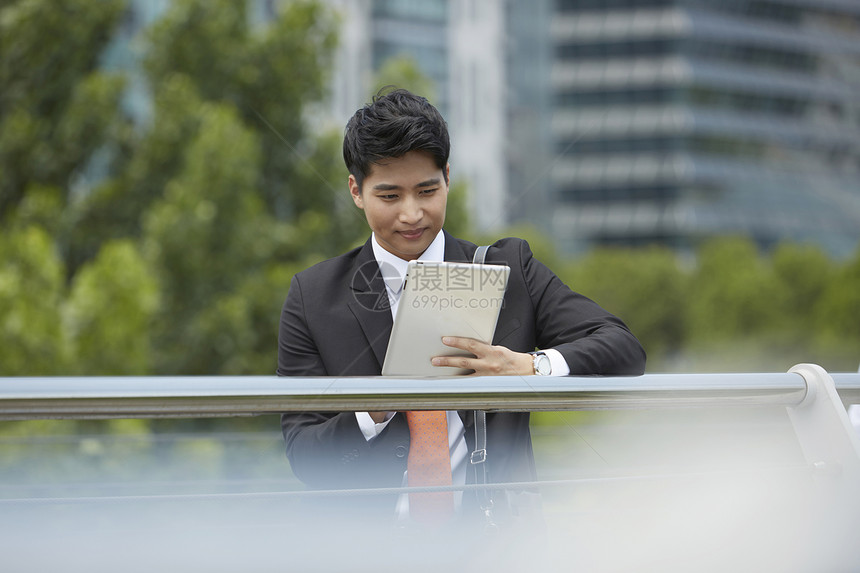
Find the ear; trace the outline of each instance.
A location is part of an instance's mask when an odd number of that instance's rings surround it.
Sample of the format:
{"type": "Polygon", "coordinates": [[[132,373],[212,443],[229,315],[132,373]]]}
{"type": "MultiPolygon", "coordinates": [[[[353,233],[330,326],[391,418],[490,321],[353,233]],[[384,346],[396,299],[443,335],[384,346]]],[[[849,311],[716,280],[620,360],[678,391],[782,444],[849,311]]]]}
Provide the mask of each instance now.
{"type": "Polygon", "coordinates": [[[363,199],[360,187],[357,182],[353,175],[349,175],[348,182],[349,187],[352,198],[355,204],[358,208],[363,209],[363,199]]]}
{"type": "Polygon", "coordinates": [[[450,188],[451,183],[450,178],[450,164],[446,162],[445,171],[445,176],[446,186],[450,188]]]}

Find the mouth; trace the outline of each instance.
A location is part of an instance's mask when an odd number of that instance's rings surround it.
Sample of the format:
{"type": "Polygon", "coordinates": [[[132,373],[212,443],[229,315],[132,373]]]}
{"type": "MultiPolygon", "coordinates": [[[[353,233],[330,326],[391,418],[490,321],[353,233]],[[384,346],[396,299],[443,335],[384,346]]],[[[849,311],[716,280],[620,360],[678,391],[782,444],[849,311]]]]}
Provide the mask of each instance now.
{"type": "Polygon", "coordinates": [[[403,237],[408,240],[414,240],[419,238],[424,234],[425,229],[421,228],[420,229],[404,230],[398,232],[403,237]]]}

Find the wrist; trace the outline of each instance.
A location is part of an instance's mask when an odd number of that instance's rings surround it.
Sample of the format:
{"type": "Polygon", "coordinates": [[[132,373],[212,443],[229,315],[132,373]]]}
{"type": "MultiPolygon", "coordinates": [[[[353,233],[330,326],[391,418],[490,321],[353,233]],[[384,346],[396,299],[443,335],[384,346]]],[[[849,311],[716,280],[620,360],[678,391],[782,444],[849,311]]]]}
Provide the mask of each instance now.
{"type": "Polygon", "coordinates": [[[535,375],[533,356],[530,352],[522,355],[523,359],[522,361],[523,365],[519,370],[520,375],[535,375]]]}

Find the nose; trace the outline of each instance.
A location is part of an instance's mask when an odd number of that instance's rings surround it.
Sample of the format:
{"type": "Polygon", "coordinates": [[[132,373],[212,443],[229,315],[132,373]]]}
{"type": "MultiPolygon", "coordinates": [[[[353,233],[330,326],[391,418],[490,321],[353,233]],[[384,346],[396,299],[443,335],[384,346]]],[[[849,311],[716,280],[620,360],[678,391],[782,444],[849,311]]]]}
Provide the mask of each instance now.
{"type": "Polygon", "coordinates": [[[400,222],[407,225],[413,225],[419,222],[423,217],[423,208],[415,197],[408,197],[402,202],[399,216],[400,222]]]}

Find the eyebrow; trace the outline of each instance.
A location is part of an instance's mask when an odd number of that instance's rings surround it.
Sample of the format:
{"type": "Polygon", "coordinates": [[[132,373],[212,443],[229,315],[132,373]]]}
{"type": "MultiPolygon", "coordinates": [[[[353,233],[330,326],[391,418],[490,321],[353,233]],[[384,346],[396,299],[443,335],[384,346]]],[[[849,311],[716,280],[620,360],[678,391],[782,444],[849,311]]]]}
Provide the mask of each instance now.
{"type": "MultiPolygon", "coordinates": [[[[441,178],[436,177],[421,182],[415,185],[414,188],[430,187],[431,186],[439,185],[441,181],[441,178]]],[[[385,191],[399,190],[401,186],[392,184],[382,183],[373,186],[373,190],[385,191]]]]}

